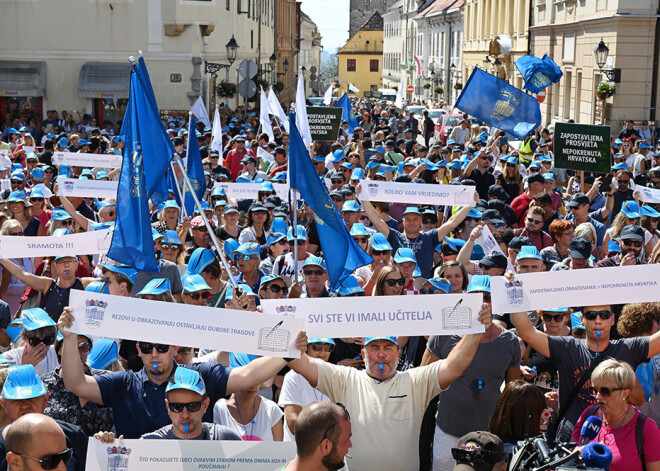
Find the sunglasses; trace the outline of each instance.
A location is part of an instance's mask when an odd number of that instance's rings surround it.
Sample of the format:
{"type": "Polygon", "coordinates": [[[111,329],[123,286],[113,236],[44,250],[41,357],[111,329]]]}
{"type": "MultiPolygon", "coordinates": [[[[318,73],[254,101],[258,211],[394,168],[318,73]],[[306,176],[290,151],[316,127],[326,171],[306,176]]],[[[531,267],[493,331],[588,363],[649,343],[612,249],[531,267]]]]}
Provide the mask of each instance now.
{"type": "Polygon", "coordinates": [[[73,226],[74,224],[74,220],[72,219],[68,219],[60,221],[60,225],[63,226],[73,226]]]}
{"type": "Polygon", "coordinates": [[[627,240],[621,239],[621,243],[626,246],[632,246],[638,248],[642,247],[643,243],[641,240],[635,240],[625,239],[627,240]]]}
{"type": "Polygon", "coordinates": [[[399,286],[403,287],[405,283],[405,278],[400,278],[396,279],[386,279],[385,281],[389,287],[394,287],[398,285],[399,286]]]}
{"type": "Polygon", "coordinates": [[[91,348],[91,344],[88,342],[87,341],[83,341],[83,342],[78,343],[78,347],[79,351],[84,352],[89,352],[89,351],[91,348]]]}
{"type": "Polygon", "coordinates": [[[313,274],[318,276],[322,276],[325,272],[324,270],[320,269],[316,269],[314,270],[304,270],[303,272],[305,276],[310,276],[313,274]]]}
{"type": "Polygon", "coordinates": [[[656,223],[660,221],[660,218],[654,217],[649,219],[651,220],[650,221],[654,223],[656,223]]]}
{"type": "Polygon", "coordinates": [[[386,255],[390,253],[392,251],[388,250],[372,250],[372,255],[377,256],[386,255]]]}
{"type": "Polygon", "coordinates": [[[18,232],[12,232],[8,234],[11,236],[24,236],[24,232],[22,231],[18,232]]]}
{"type": "Polygon", "coordinates": [[[267,211],[261,210],[253,210],[252,213],[253,215],[257,215],[262,216],[267,214],[267,211]]]}
{"type": "Polygon", "coordinates": [[[482,159],[488,161],[493,161],[493,157],[487,156],[483,156],[482,159]]]}
{"type": "Polygon", "coordinates": [[[73,452],[73,448],[68,448],[63,451],[58,453],[46,455],[41,458],[41,459],[22,454],[19,454],[19,456],[33,460],[38,462],[41,464],[41,468],[45,470],[52,470],[58,467],[58,466],[61,461],[67,464],[70,460],[72,456],[73,452]]]}
{"type": "Polygon", "coordinates": [[[606,398],[611,396],[612,392],[624,390],[626,388],[611,388],[605,387],[599,388],[594,386],[590,386],[588,389],[591,395],[596,396],[599,392],[602,397],[606,398]]]}
{"type": "Polygon", "coordinates": [[[422,288],[420,291],[421,294],[436,294],[434,293],[439,292],[441,291],[434,287],[430,287],[432,288],[422,288]]]}
{"type": "Polygon", "coordinates": [[[312,343],[310,345],[313,351],[318,352],[332,352],[334,348],[334,346],[330,344],[320,343],[312,343]]]}
{"type": "Polygon", "coordinates": [[[206,300],[212,296],[210,292],[206,291],[199,293],[200,292],[188,293],[184,291],[185,294],[189,296],[194,300],[198,300],[201,296],[202,299],[206,300]]]}
{"type": "Polygon", "coordinates": [[[278,241],[277,244],[281,245],[285,246],[283,245],[287,245],[290,243],[287,240],[283,239],[282,239],[278,241]]]}
{"type": "Polygon", "coordinates": [[[200,232],[208,232],[208,228],[205,226],[200,226],[193,229],[200,232]]]}
{"type": "Polygon", "coordinates": [[[532,223],[536,225],[540,225],[544,223],[543,222],[542,220],[536,220],[532,218],[526,218],[527,222],[532,223]]]}
{"type": "Polygon", "coordinates": [[[561,314],[554,315],[548,314],[543,314],[542,317],[545,322],[548,322],[553,321],[558,323],[563,321],[565,317],[565,315],[561,314]]]}
{"type": "Polygon", "coordinates": [[[617,180],[617,183],[621,185],[624,184],[628,184],[629,182],[629,180],[627,179],[625,180],[617,180]]]}
{"type": "Polygon", "coordinates": [[[271,291],[271,292],[276,294],[281,292],[285,295],[287,295],[289,290],[286,286],[282,286],[275,284],[270,284],[267,288],[263,288],[271,291]]]}
{"type": "Polygon", "coordinates": [[[503,223],[497,223],[489,222],[489,224],[496,228],[504,227],[507,224],[503,223]]]}
{"type": "Polygon", "coordinates": [[[510,164],[508,163],[507,162],[506,167],[513,168],[514,168],[518,165],[514,164],[510,164]]]}
{"type": "Polygon", "coordinates": [[[23,183],[24,182],[16,181],[12,181],[10,182],[12,186],[18,185],[22,185],[23,183]]]}
{"type": "Polygon", "coordinates": [[[182,245],[177,244],[161,243],[161,249],[164,250],[178,250],[181,246],[182,245]]]}
{"type": "Polygon", "coordinates": [[[174,413],[181,413],[184,408],[191,413],[197,412],[201,409],[202,405],[202,401],[198,401],[194,402],[185,403],[173,402],[169,402],[169,410],[174,413]]]}
{"type": "Polygon", "coordinates": [[[178,354],[181,355],[186,355],[190,354],[193,349],[192,347],[179,347],[178,350],[178,354]]]}
{"type": "Polygon", "coordinates": [[[367,237],[357,237],[359,238],[354,238],[355,241],[359,243],[364,243],[366,244],[369,240],[369,238],[367,237]]]}
{"type": "Polygon", "coordinates": [[[436,222],[435,220],[431,219],[426,219],[421,222],[426,225],[432,224],[435,224],[436,222]]]}
{"type": "MultiPolygon", "coordinates": [[[[238,261],[242,259],[245,261],[249,261],[250,260],[254,258],[252,257],[251,255],[243,254],[235,254],[234,253],[233,258],[235,261],[238,261]]],[[[256,259],[256,256],[255,258],[253,259],[256,259]]]]}
{"type": "Polygon", "coordinates": [[[154,347],[158,353],[168,353],[170,346],[163,344],[158,344],[146,342],[138,342],[139,348],[140,346],[140,351],[144,354],[149,354],[153,351],[154,347]]]}
{"type": "Polygon", "coordinates": [[[31,203],[32,202],[36,202],[39,203],[44,201],[44,198],[34,197],[35,198],[30,198],[31,203]]]}
{"type": "Polygon", "coordinates": [[[30,346],[35,347],[42,343],[46,345],[53,345],[56,339],[56,336],[51,336],[43,338],[39,337],[35,337],[29,338],[27,340],[30,346]]]}
{"type": "Polygon", "coordinates": [[[335,202],[343,202],[344,200],[343,198],[337,197],[332,197],[332,200],[335,202]]]}
{"type": "Polygon", "coordinates": [[[608,320],[612,316],[612,312],[610,311],[605,310],[603,311],[587,311],[583,312],[583,317],[588,320],[592,321],[599,317],[603,320],[608,320]]]}

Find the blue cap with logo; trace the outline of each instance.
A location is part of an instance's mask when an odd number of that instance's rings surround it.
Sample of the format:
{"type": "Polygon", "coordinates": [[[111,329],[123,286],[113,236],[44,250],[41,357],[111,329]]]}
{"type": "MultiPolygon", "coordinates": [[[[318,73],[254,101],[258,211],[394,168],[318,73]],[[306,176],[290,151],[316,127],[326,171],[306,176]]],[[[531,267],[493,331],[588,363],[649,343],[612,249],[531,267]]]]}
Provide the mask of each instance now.
{"type": "Polygon", "coordinates": [[[177,367],[172,378],[166,388],[166,393],[170,391],[180,389],[192,391],[202,396],[206,396],[206,390],[204,382],[199,372],[185,367],[177,367]]]}
{"type": "Polygon", "coordinates": [[[117,361],[119,357],[118,352],[118,346],[115,341],[105,338],[101,338],[94,343],[87,357],[86,363],[90,368],[101,369],[106,369],[111,365],[117,361]]]}
{"type": "Polygon", "coordinates": [[[134,285],[137,280],[138,274],[136,269],[124,264],[118,265],[107,265],[100,265],[101,271],[110,271],[114,273],[120,274],[124,276],[134,285]]]}
{"type": "Polygon", "coordinates": [[[374,341],[379,340],[387,340],[393,343],[398,346],[398,341],[397,337],[393,336],[380,336],[376,337],[366,337],[364,343],[365,346],[374,341]]]}
{"type": "Polygon", "coordinates": [[[371,247],[373,250],[382,251],[393,250],[392,247],[385,236],[381,233],[377,232],[376,233],[372,233],[370,237],[371,247]]]}
{"type": "Polygon", "coordinates": [[[147,283],[137,294],[140,295],[159,295],[171,292],[171,284],[169,278],[154,278],[147,283]]]}
{"type": "Polygon", "coordinates": [[[33,331],[42,328],[52,326],[56,326],[56,324],[45,310],[41,308],[32,308],[30,309],[24,310],[22,314],[23,318],[23,328],[27,331],[33,331]]]}
{"type": "Polygon", "coordinates": [[[211,288],[206,282],[202,276],[198,274],[185,274],[181,278],[183,286],[183,290],[189,293],[205,290],[211,290],[211,288]]]}
{"type": "Polygon", "coordinates": [[[43,396],[47,393],[46,387],[41,379],[37,374],[33,365],[29,364],[26,365],[12,366],[8,368],[8,373],[3,388],[2,393],[3,399],[16,400],[21,400],[30,399],[43,396]]]}

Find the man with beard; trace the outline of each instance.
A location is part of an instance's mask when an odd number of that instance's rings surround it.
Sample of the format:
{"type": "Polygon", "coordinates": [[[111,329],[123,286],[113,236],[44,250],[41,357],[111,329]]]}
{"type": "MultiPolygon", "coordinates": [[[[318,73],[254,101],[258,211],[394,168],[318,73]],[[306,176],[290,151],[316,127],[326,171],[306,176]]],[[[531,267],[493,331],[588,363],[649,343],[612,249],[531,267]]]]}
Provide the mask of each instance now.
{"type": "Polygon", "coordinates": [[[599,267],[608,267],[630,265],[639,265],[645,263],[640,255],[644,244],[645,232],[642,227],[633,224],[623,227],[621,234],[619,244],[621,248],[621,254],[615,254],[610,257],[605,257],[594,266],[599,267]]]}

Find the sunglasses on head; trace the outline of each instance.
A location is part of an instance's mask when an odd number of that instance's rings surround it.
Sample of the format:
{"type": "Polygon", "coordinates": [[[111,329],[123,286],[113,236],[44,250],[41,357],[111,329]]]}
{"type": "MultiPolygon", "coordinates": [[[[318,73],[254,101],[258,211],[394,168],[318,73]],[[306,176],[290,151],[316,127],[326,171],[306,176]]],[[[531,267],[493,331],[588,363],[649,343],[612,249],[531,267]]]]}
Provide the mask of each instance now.
{"type": "Polygon", "coordinates": [[[192,413],[197,412],[201,409],[202,405],[202,401],[198,401],[194,402],[185,403],[173,402],[169,402],[169,410],[174,413],[181,413],[185,407],[188,412],[192,413]]]}
{"type": "Polygon", "coordinates": [[[46,345],[53,345],[56,339],[56,336],[50,336],[48,337],[32,337],[27,339],[28,342],[30,346],[35,347],[42,343],[46,345]]]}
{"type": "Polygon", "coordinates": [[[153,351],[154,347],[158,353],[168,353],[170,346],[163,344],[158,344],[146,342],[138,342],[139,348],[140,346],[140,351],[144,354],[149,354],[153,351]]]}
{"type": "Polygon", "coordinates": [[[394,287],[398,285],[399,286],[403,287],[405,283],[405,278],[401,277],[403,278],[393,279],[386,279],[385,281],[389,287],[394,287]]]}
{"type": "Polygon", "coordinates": [[[534,223],[532,224],[539,225],[543,224],[543,220],[537,220],[528,217],[527,219],[526,217],[527,222],[534,223]]]}
{"type": "Polygon", "coordinates": [[[282,286],[275,284],[270,284],[266,289],[270,290],[271,292],[276,294],[281,292],[285,295],[287,295],[289,290],[286,286],[282,286]]]}
{"type": "Polygon", "coordinates": [[[553,321],[558,323],[563,321],[565,317],[565,315],[561,314],[554,315],[550,314],[545,314],[545,312],[542,316],[542,317],[545,322],[548,322],[553,321]]]}
{"type": "Polygon", "coordinates": [[[178,250],[181,246],[177,244],[163,243],[161,243],[161,249],[164,250],[178,250]]]}
{"type": "Polygon", "coordinates": [[[641,240],[621,239],[621,243],[624,245],[628,246],[632,246],[638,248],[642,247],[643,243],[641,240]]]}
{"type": "Polygon", "coordinates": [[[303,270],[303,272],[305,276],[309,276],[313,274],[319,276],[323,275],[325,272],[324,270],[320,269],[309,269],[307,270],[303,270]]]}
{"type": "Polygon", "coordinates": [[[364,243],[366,244],[369,240],[369,238],[367,237],[354,237],[354,240],[359,243],[364,243]]]}
{"type": "Polygon", "coordinates": [[[603,387],[599,388],[595,386],[590,386],[588,389],[591,395],[596,396],[599,392],[602,397],[606,398],[611,396],[612,392],[619,391],[626,389],[627,388],[613,388],[603,387]]]}
{"type": "Polygon", "coordinates": [[[185,294],[189,296],[194,300],[198,300],[200,297],[205,300],[206,300],[211,297],[212,297],[211,293],[207,291],[202,292],[198,292],[188,293],[184,291],[185,294]]]}
{"type": "Polygon", "coordinates": [[[310,345],[313,351],[318,352],[332,352],[334,348],[335,347],[331,344],[321,343],[312,343],[310,345]]]}
{"type": "Polygon", "coordinates": [[[22,454],[19,454],[21,457],[30,459],[36,461],[40,463],[43,470],[52,470],[58,467],[58,466],[61,461],[67,464],[70,460],[72,456],[73,452],[73,448],[68,448],[63,451],[58,453],[50,454],[46,455],[41,458],[37,458],[22,454]]]}
{"type": "Polygon", "coordinates": [[[583,317],[588,320],[592,321],[599,317],[603,320],[608,320],[612,316],[612,312],[607,310],[602,310],[604,311],[587,311],[583,312],[583,317]]]}

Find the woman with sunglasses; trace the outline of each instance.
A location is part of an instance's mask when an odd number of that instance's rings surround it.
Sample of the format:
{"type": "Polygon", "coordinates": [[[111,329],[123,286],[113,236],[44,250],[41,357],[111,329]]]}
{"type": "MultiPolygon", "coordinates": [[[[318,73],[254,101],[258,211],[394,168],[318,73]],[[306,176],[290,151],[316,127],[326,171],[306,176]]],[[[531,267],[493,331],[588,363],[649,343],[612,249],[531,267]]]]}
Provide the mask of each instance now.
{"type": "Polygon", "coordinates": [[[640,221],[640,225],[651,234],[650,244],[654,247],[654,251],[656,250],[656,246],[660,240],[660,231],[658,228],[658,224],[660,220],[660,214],[652,205],[645,205],[640,208],[640,213],[641,217],[640,221]]]}
{"type": "Polygon", "coordinates": [[[13,191],[5,202],[8,208],[8,214],[9,218],[13,219],[20,223],[25,236],[44,236],[44,229],[40,221],[29,213],[32,205],[29,201],[25,191],[13,191]]]}
{"type": "Polygon", "coordinates": [[[44,194],[42,188],[38,187],[33,189],[32,190],[29,197],[29,200],[32,205],[30,208],[30,214],[41,222],[42,228],[45,228],[50,220],[52,214],[51,210],[47,208],[47,202],[44,194]]]}
{"type": "Polygon", "coordinates": [[[403,295],[404,293],[405,278],[399,268],[392,266],[388,266],[379,271],[372,295],[375,296],[380,296],[403,295]]]}
{"type": "Polygon", "coordinates": [[[277,232],[273,232],[269,238],[268,236],[268,257],[260,263],[259,270],[266,275],[272,274],[275,262],[282,265],[280,272],[286,260],[282,256],[289,252],[289,243],[285,234],[277,232]]]}
{"type": "Polygon", "coordinates": [[[592,373],[590,391],[596,404],[590,406],[582,412],[573,430],[571,441],[581,442],[581,427],[588,417],[596,416],[602,419],[602,426],[591,443],[603,443],[612,453],[612,462],[609,467],[609,471],[660,471],[660,430],[654,420],[645,416],[628,402],[636,382],[635,373],[629,364],[608,358],[598,365],[592,373]],[[636,431],[638,426],[643,428],[641,444],[637,440],[636,431]],[[642,447],[644,463],[639,459],[638,448],[642,447]]]}
{"type": "Polygon", "coordinates": [[[186,265],[185,261],[186,253],[176,231],[170,230],[165,230],[164,237],[160,241],[160,251],[163,259],[176,264],[180,276],[186,271],[186,265]]]}
{"type": "Polygon", "coordinates": [[[507,157],[505,156],[500,161],[503,167],[502,172],[496,179],[496,183],[502,186],[503,188],[509,196],[509,200],[504,203],[510,204],[513,199],[524,192],[523,179],[521,175],[517,158],[512,156],[507,157]]]}
{"type": "Polygon", "coordinates": [[[57,326],[44,309],[41,308],[25,309],[22,314],[23,324],[23,328],[20,335],[22,341],[21,346],[12,349],[3,353],[4,357],[18,365],[33,364],[36,374],[40,376],[53,371],[59,365],[57,356],[55,351],[52,347],[56,341],[58,332],[57,326]]]}
{"type": "Polygon", "coordinates": [[[261,245],[267,245],[267,239],[270,234],[269,230],[272,219],[272,215],[268,211],[265,205],[260,202],[253,202],[247,213],[246,228],[241,231],[238,240],[241,244],[249,242],[257,242],[261,245]]]}

